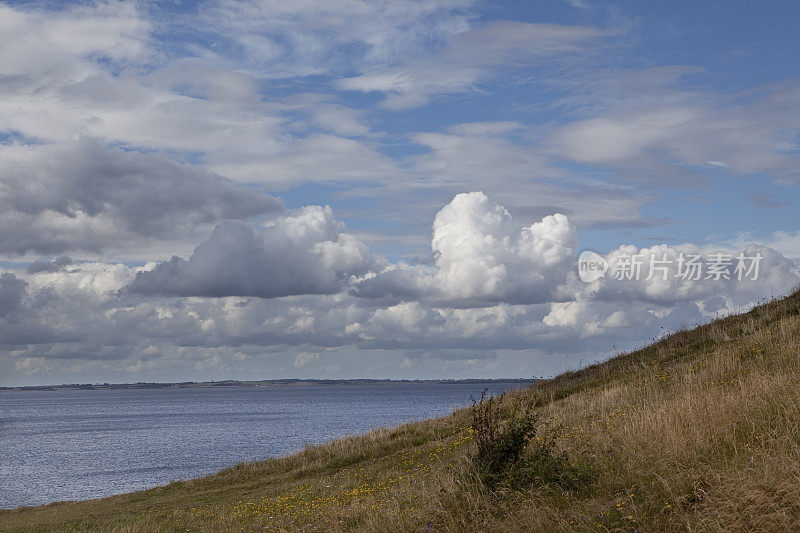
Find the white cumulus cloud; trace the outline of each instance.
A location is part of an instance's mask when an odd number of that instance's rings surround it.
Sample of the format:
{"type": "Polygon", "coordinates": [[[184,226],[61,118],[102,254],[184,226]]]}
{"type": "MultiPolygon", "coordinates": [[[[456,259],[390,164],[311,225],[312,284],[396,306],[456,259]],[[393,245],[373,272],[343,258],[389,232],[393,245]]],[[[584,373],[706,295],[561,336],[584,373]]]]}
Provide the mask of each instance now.
{"type": "Polygon", "coordinates": [[[472,306],[498,302],[529,303],[550,301],[555,298],[558,287],[565,282],[566,273],[572,266],[577,238],[575,226],[562,214],[550,215],[530,225],[520,227],[505,208],[493,202],[482,192],[457,194],[435,217],[431,244],[434,260],[433,267],[411,267],[399,265],[361,283],[354,293],[361,296],[375,298],[390,296],[425,299],[456,306],[472,306]]]}

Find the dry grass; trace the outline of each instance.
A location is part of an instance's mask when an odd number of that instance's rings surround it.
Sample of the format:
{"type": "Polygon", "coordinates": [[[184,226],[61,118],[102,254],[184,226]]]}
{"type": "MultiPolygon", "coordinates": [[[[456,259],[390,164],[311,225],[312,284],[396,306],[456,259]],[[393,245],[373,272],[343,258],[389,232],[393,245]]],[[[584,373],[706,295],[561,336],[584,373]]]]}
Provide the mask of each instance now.
{"type": "Polygon", "coordinates": [[[648,347],[577,372],[569,373],[502,397],[505,412],[534,409],[542,422],[538,434],[551,438],[585,482],[571,486],[535,481],[517,491],[501,484],[491,491],[482,484],[473,467],[474,446],[468,409],[459,411],[449,417],[387,429],[310,448],[286,458],[239,465],[209,477],[111,498],[0,512],[0,531],[97,530],[127,532],[152,531],[353,531],[800,531],[800,292],[791,296],[693,330],[678,332],[648,347]]]}

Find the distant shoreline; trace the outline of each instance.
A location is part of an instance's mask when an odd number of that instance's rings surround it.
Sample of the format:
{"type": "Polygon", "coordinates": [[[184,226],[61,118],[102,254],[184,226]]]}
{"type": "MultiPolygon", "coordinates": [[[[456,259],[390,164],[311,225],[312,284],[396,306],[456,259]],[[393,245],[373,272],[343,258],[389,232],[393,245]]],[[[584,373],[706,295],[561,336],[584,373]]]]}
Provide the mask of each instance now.
{"type": "Polygon", "coordinates": [[[354,385],[369,384],[406,384],[410,383],[429,384],[462,384],[501,383],[505,382],[518,383],[533,383],[538,380],[531,378],[482,379],[422,379],[418,380],[408,379],[296,379],[248,380],[247,381],[237,380],[208,381],[198,382],[168,382],[162,383],[152,382],[87,384],[71,384],[6,387],[0,387],[0,391],[52,391],[85,390],[136,389],[165,389],[190,388],[243,387],[282,386],[313,385],[341,385],[350,384],[354,385]]]}

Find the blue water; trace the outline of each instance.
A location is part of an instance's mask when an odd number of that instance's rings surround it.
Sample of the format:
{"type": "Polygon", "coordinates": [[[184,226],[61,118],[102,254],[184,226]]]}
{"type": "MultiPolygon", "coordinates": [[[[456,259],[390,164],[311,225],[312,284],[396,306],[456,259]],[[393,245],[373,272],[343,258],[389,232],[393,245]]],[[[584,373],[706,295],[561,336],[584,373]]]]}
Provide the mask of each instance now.
{"type": "Polygon", "coordinates": [[[466,405],[486,387],[494,394],[522,386],[517,382],[485,384],[439,383],[402,383],[126,390],[34,391],[0,391],[0,509],[58,501],[88,499],[137,490],[211,473],[237,463],[290,453],[309,443],[318,443],[349,434],[360,434],[372,428],[443,415],[460,406],[466,405]]]}

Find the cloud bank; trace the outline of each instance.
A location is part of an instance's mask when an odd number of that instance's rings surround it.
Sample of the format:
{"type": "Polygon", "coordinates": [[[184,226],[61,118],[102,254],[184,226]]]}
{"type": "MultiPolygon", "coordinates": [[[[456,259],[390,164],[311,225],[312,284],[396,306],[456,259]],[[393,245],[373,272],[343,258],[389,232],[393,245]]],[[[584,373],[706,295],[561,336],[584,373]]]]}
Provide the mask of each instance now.
{"type": "MultiPolygon", "coordinates": [[[[412,367],[420,361],[450,361],[449,365],[489,364],[502,354],[535,353],[544,356],[570,350],[591,361],[613,344],[622,348],[683,326],[747,308],[769,291],[780,295],[800,283],[798,266],[767,246],[750,244],[742,253],[762,256],[759,280],[683,280],[649,275],[646,259],[639,279],[621,280],[608,276],[588,284],[577,280],[577,231],[564,215],[550,215],[529,225],[519,225],[506,210],[481,192],[458,194],[433,217],[431,246],[435,259],[431,265],[392,264],[371,254],[368,247],[346,231],[329,207],[309,206],[288,212],[257,228],[242,221],[223,221],[189,258],[136,267],[63,258],[33,263],[26,271],[4,272],[0,278],[0,345],[20,373],[34,367],[64,368],[67,364],[105,367],[124,365],[133,372],[158,371],[179,366],[215,371],[285,357],[287,371],[329,368],[332,363],[324,354],[335,353],[343,361],[358,354],[403,353],[402,364],[412,367]]],[[[676,258],[679,253],[704,253],[699,247],[688,245],[641,248],[622,246],[604,255],[612,270],[624,254],[676,258]]]]}
{"type": "Polygon", "coordinates": [[[0,253],[21,255],[30,252],[50,254],[68,251],[99,251],[129,240],[171,239],[194,230],[197,226],[234,218],[243,219],[282,210],[280,200],[266,194],[242,188],[219,176],[204,170],[176,163],[162,156],[107,148],[89,139],[67,145],[33,145],[0,147],[0,180],[4,185],[0,190],[0,224],[5,229],[0,235],[0,253]]]}
{"type": "Polygon", "coordinates": [[[208,240],[200,244],[188,260],[175,257],[149,271],[139,272],[130,287],[131,291],[142,294],[219,297],[228,296],[253,296],[265,298],[309,294],[328,294],[337,292],[352,278],[365,275],[379,266],[379,260],[371,256],[367,247],[351,235],[343,232],[344,225],[336,221],[330,207],[308,206],[278,218],[270,225],[257,232],[246,223],[230,221],[218,225],[208,240]]]}

